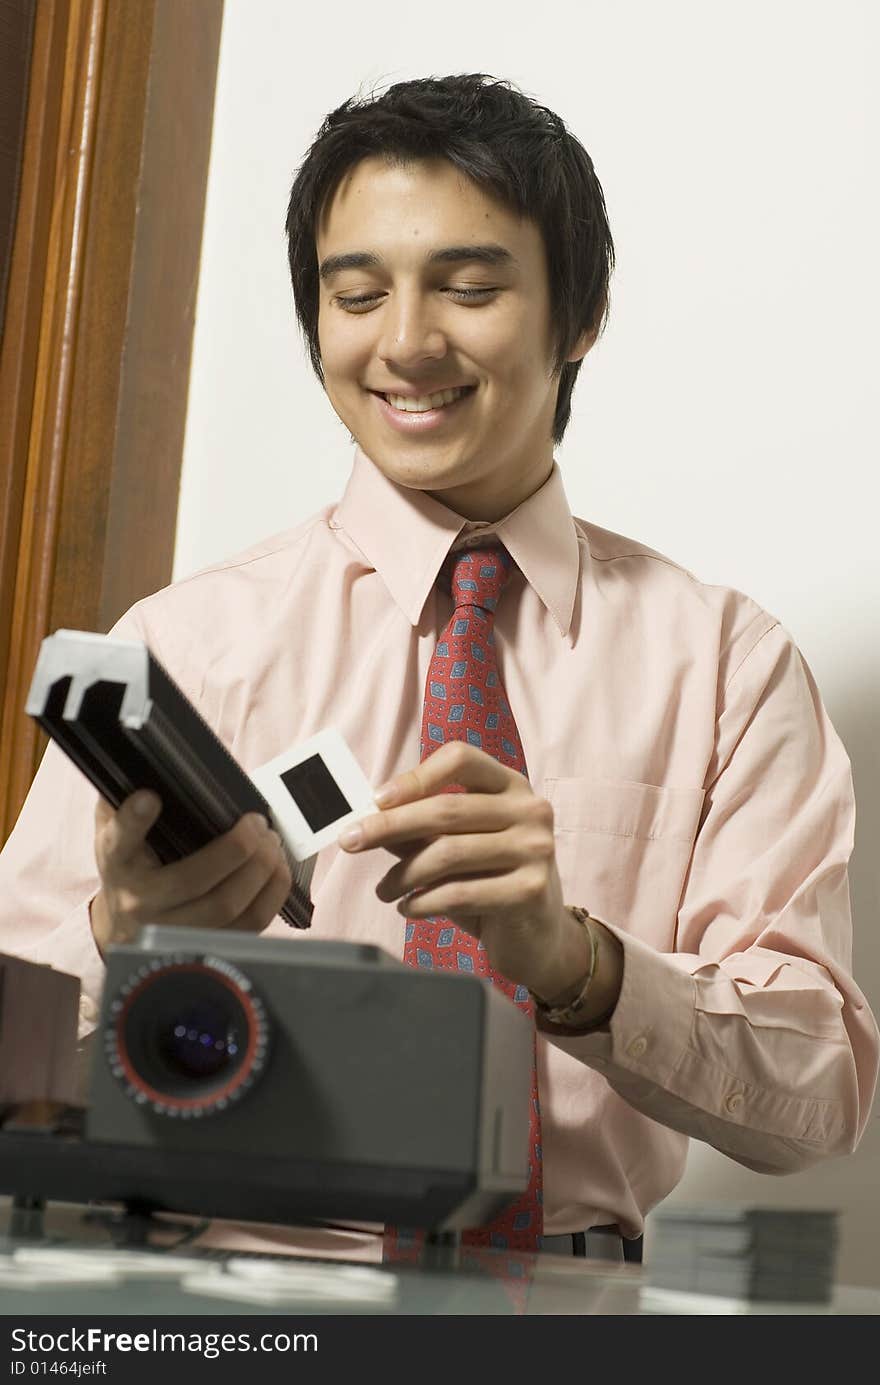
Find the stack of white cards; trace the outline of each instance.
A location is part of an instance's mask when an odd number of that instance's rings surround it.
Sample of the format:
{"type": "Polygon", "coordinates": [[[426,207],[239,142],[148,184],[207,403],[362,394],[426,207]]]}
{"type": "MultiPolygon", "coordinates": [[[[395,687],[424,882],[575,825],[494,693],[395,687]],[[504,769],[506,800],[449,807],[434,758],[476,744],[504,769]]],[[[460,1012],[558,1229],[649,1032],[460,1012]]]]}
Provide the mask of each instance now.
{"type": "Polygon", "coordinates": [[[828,1303],[832,1295],[838,1243],[838,1214],[833,1211],[752,1208],[740,1206],[674,1207],[657,1209],[652,1215],[653,1235],[646,1263],[646,1279],[652,1288],[762,1303],[828,1303]]]}
{"type": "Polygon", "coordinates": [[[17,1289],[50,1285],[113,1285],[134,1278],[179,1280],[185,1275],[203,1267],[203,1261],[198,1258],[151,1250],[127,1250],[104,1246],[50,1245],[19,1246],[9,1256],[0,1256],[0,1285],[17,1289]]]}
{"type": "Polygon", "coordinates": [[[397,1275],[376,1268],[335,1262],[323,1264],[291,1257],[280,1260],[232,1256],[223,1263],[183,1277],[181,1285],[184,1292],[198,1296],[222,1297],[240,1303],[248,1302],[260,1305],[343,1312],[391,1312],[396,1308],[398,1299],[397,1275]]]}
{"type": "Polygon", "coordinates": [[[75,1246],[67,1244],[18,1247],[10,1254],[0,1254],[0,1288],[43,1290],[82,1287],[112,1287],[133,1279],[177,1281],[183,1294],[227,1299],[235,1303],[342,1312],[393,1312],[398,1304],[398,1276],[382,1269],[336,1262],[319,1263],[299,1258],[224,1255],[219,1262],[206,1255],[188,1256],[160,1250],[114,1248],[107,1246],[75,1246]]]}

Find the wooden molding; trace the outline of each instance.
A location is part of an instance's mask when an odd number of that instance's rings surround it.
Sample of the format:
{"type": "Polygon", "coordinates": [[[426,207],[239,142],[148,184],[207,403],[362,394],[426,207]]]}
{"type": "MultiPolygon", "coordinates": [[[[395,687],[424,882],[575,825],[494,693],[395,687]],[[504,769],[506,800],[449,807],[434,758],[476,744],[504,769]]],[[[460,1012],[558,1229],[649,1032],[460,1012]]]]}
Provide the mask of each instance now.
{"type": "Polygon", "coordinates": [[[2,340],[5,302],[17,210],[31,59],[36,0],[0,0],[0,338],[2,340]]]}
{"type": "MultiPolygon", "coordinates": [[[[0,692],[6,685],[25,488],[51,214],[54,200],[55,167],[68,18],[65,5],[49,0],[36,9],[32,46],[23,158],[0,357],[0,692]]],[[[3,819],[3,778],[0,766],[0,825],[3,819]]],[[[4,716],[0,709],[0,735],[4,716]]]]}
{"type": "Polygon", "coordinates": [[[105,631],[130,604],[170,580],[223,0],[139,0],[134,6],[107,0],[40,0],[35,24],[24,163],[0,365],[0,396],[10,402],[0,417],[0,472],[8,464],[8,480],[0,502],[0,841],[9,835],[46,741],[23,709],[41,640],[59,626],[105,631]]]}

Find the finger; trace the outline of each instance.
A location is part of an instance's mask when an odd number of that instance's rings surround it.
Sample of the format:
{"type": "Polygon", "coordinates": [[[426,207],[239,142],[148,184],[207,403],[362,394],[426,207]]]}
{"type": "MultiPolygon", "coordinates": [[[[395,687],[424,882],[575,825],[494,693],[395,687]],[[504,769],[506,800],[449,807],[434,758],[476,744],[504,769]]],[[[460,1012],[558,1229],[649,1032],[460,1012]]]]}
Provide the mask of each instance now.
{"type": "Polygon", "coordinates": [[[416,853],[430,845],[431,837],[398,843],[386,842],[381,843],[390,853],[396,855],[400,861],[409,861],[416,853]]]}
{"type": "Polygon", "coordinates": [[[402,807],[390,809],[362,818],[357,825],[361,832],[360,841],[352,846],[339,839],[344,850],[360,850],[380,846],[393,850],[398,846],[405,846],[405,852],[396,854],[412,854],[417,842],[435,840],[438,836],[480,832],[491,833],[500,831],[515,824],[516,813],[509,799],[497,794],[474,793],[461,796],[440,793],[402,807]]]}
{"type": "Polygon", "coordinates": [[[493,834],[484,833],[436,839],[418,853],[409,857],[386,873],[376,886],[375,894],[382,902],[390,902],[412,891],[438,885],[450,877],[516,869],[522,862],[523,851],[522,842],[512,831],[503,831],[493,834]]]}
{"type": "Polygon", "coordinates": [[[274,873],[264,888],[252,903],[249,909],[235,927],[248,931],[260,931],[270,923],[279,913],[290,893],[292,885],[292,878],[287,863],[283,862],[281,868],[274,873]]]}
{"type": "Polygon", "coordinates": [[[228,831],[180,860],[166,864],[153,882],[155,904],[162,909],[170,909],[180,903],[202,899],[255,857],[261,849],[268,849],[275,855],[280,848],[280,841],[261,814],[246,814],[228,831]]]}
{"type": "Polygon", "coordinates": [[[502,764],[492,756],[465,741],[449,741],[432,753],[416,767],[396,776],[388,783],[394,787],[394,796],[387,801],[396,805],[441,792],[445,787],[460,786],[467,791],[482,791],[488,793],[497,793],[526,780],[519,772],[502,764]]]}
{"type": "Polygon", "coordinates": [[[105,810],[110,805],[102,805],[103,800],[99,800],[95,816],[99,828],[96,838],[96,854],[103,878],[113,879],[124,873],[145,846],[147,834],[159,816],[162,803],[155,793],[141,790],[125,799],[118,809],[107,814],[105,810]]]}
{"type": "Polygon", "coordinates": [[[455,876],[413,893],[397,902],[397,911],[407,917],[422,918],[431,915],[450,917],[456,920],[503,913],[511,914],[522,905],[525,881],[529,876],[526,870],[500,870],[477,876],[455,876]]]}
{"type": "Polygon", "coordinates": [[[271,844],[261,847],[257,854],[204,896],[179,905],[162,913],[162,923],[171,926],[224,929],[228,928],[257,931],[266,925],[278,911],[289,893],[291,884],[290,872],[280,850],[280,843],[276,836],[274,849],[271,844]]]}

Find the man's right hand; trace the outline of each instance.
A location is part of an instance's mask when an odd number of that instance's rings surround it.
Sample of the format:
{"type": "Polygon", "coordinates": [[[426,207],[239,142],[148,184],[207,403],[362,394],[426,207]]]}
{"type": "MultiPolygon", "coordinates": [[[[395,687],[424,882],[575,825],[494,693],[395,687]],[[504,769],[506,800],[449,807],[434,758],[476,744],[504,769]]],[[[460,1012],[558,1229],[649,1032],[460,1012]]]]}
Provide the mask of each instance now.
{"type": "Polygon", "coordinates": [[[95,811],[95,853],[102,884],[90,907],[92,930],[101,953],[109,944],[131,941],[144,924],[206,928],[224,928],[260,933],[275,918],[291,890],[291,877],[278,836],[259,814],[247,814],[229,831],[183,859],[163,865],[145,840],[161,809],[159,796],[143,789],[127,798],[116,811],[101,797],[95,811]]]}

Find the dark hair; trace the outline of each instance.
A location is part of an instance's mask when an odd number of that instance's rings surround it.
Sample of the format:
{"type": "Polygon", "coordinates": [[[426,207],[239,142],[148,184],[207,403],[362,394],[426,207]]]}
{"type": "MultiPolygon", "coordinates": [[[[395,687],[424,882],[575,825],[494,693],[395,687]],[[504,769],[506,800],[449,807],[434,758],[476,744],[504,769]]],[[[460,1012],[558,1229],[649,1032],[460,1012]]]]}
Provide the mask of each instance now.
{"type": "Polygon", "coordinates": [[[348,100],[326,117],[294,179],[287,214],[288,255],[296,313],[316,375],[324,383],[318,340],[319,284],[315,235],[321,213],[346,173],[364,158],[381,156],[396,164],[441,156],[478,185],[539,226],[546,250],[555,356],[553,370],[561,375],[553,426],[553,442],[559,444],[569,421],[571,393],[582,361],[565,362],[584,329],[604,329],[609,307],[609,280],[615,261],[603,194],[589,155],[558,115],[523,94],[510,83],[480,73],[398,82],[381,95],[348,100]]]}

